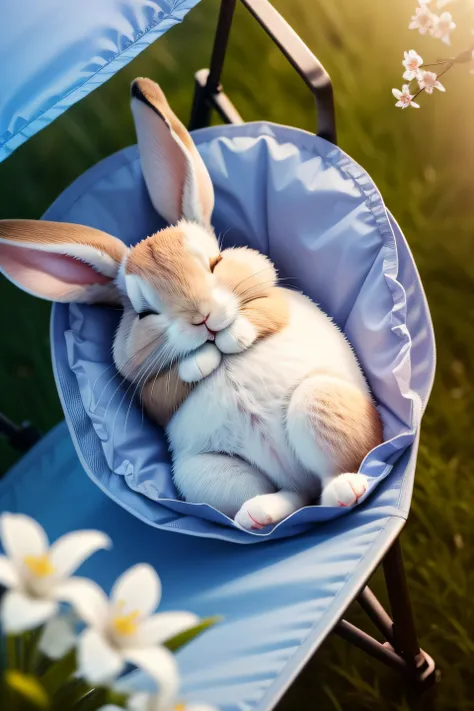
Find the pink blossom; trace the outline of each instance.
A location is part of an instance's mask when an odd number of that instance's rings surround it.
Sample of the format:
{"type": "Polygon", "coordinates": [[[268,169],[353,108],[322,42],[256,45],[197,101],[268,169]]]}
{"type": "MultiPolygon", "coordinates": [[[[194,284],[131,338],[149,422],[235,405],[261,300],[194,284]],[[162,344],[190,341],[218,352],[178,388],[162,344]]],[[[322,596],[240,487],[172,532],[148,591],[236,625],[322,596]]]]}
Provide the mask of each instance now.
{"type": "Polygon", "coordinates": [[[418,29],[420,34],[424,35],[428,33],[433,34],[435,22],[438,18],[428,8],[426,4],[423,4],[416,8],[415,15],[411,19],[409,26],[409,29],[418,29]]]}
{"type": "Polygon", "coordinates": [[[410,89],[408,84],[404,84],[401,91],[397,89],[392,89],[392,93],[397,100],[398,100],[395,106],[400,108],[405,109],[410,106],[414,108],[419,108],[419,105],[413,101],[414,96],[410,93],[410,89]]]}
{"type": "Polygon", "coordinates": [[[453,22],[451,14],[448,12],[444,12],[438,17],[434,16],[433,36],[442,40],[446,44],[450,45],[450,32],[456,28],[456,23],[453,22]]]}
{"type": "Polygon", "coordinates": [[[426,93],[431,94],[435,88],[443,92],[445,91],[445,87],[438,81],[437,74],[433,72],[427,71],[421,71],[421,78],[418,79],[420,89],[424,89],[426,93]]]}
{"type": "Polygon", "coordinates": [[[422,56],[418,55],[416,51],[412,49],[404,52],[404,59],[402,63],[406,70],[403,75],[403,78],[409,81],[421,77],[421,72],[420,68],[423,63],[422,56]]]}

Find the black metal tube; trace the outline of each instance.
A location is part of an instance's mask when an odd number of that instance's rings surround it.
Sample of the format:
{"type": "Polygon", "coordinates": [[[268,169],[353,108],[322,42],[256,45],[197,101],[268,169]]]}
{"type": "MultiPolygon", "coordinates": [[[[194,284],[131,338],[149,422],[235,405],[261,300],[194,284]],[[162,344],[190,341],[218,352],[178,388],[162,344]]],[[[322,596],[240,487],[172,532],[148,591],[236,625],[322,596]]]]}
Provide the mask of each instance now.
{"type": "Polygon", "coordinates": [[[216,33],[211,58],[210,69],[207,83],[207,87],[210,92],[216,92],[219,87],[231,28],[236,4],[236,0],[221,0],[221,4],[216,33]]]}
{"type": "Polygon", "coordinates": [[[357,599],[362,608],[370,619],[388,642],[393,646],[393,623],[390,617],[377,598],[368,586],[361,591],[357,599]]]}
{"type": "Polygon", "coordinates": [[[17,425],[0,412],[0,435],[4,436],[12,447],[18,451],[23,452],[27,452],[41,437],[40,433],[32,426],[28,423],[24,423],[20,426],[17,425]]]}
{"type": "Polygon", "coordinates": [[[199,129],[210,125],[213,105],[213,98],[221,91],[220,82],[235,8],[236,0],[221,0],[221,3],[209,70],[201,70],[196,73],[194,94],[189,125],[189,130],[199,129]],[[206,72],[206,83],[202,84],[203,72],[206,72]]]}
{"type": "Polygon", "coordinates": [[[402,552],[398,538],[384,558],[383,567],[393,620],[393,645],[395,650],[414,665],[418,664],[421,653],[418,641],[407,580],[404,567],[402,552]]]}
{"type": "Polygon", "coordinates": [[[411,666],[395,652],[382,644],[369,635],[345,620],[341,620],[334,629],[334,632],[346,640],[385,664],[395,669],[404,673],[409,673],[413,670],[411,666]]]}
{"type": "Polygon", "coordinates": [[[247,8],[278,47],[304,81],[315,97],[318,117],[318,134],[336,145],[336,124],[332,85],[330,76],[319,61],[302,40],[268,0],[240,0],[247,8]]]}

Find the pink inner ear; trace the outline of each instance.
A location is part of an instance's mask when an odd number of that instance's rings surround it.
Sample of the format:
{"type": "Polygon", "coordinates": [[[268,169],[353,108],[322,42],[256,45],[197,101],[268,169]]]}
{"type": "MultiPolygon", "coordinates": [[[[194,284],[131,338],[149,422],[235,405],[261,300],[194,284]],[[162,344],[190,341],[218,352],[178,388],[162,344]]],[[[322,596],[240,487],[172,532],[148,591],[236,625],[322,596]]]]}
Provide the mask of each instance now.
{"type": "Polygon", "coordinates": [[[42,298],[59,301],[67,301],[72,298],[78,299],[87,286],[109,284],[111,279],[101,274],[90,266],[68,255],[0,244],[0,267],[10,279],[20,287],[42,298]]]}

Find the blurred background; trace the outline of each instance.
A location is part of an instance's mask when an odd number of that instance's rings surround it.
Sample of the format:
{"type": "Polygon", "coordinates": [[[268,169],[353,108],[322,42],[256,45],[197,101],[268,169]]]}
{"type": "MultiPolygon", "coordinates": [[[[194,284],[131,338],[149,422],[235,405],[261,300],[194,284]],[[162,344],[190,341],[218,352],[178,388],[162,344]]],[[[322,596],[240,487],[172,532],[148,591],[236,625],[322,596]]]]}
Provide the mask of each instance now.
{"type": "MultiPolygon", "coordinates": [[[[401,85],[403,51],[414,47],[428,62],[456,53],[472,43],[467,5],[458,0],[449,7],[458,25],[451,48],[406,29],[416,6],[415,0],[272,0],[274,4],[324,64],[334,81],[339,145],[369,171],[402,228],[414,253],[428,297],[437,334],[438,364],[436,383],[424,421],[411,517],[402,539],[422,646],[438,661],[441,682],[434,691],[416,699],[392,672],[335,639],[329,639],[281,703],[278,710],[427,709],[466,711],[474,708],[474,531],[473,438],[474,288],[474,78],[465,66],[454,67],[443,79],[447,94],[420,95],[421,110],[395,110],[391,89],[401,85]]],[[[97,91],[76,105],[0,165],[0,218],[38,218],[63,189],[96,161],[135,141],[128,97],[128,86],[135,76],[148,76],[159,81],[176,113],[187,124],[191,102],[194,71],[208,65],[218,6],[217,0],[204,0],[184,20],[97,91]]],[[[1,332],[0,409],[17,422],[30,419],[44,432],[62,418],[50,364],[48,328],[50,305],[33,299],[2,279],[0,283],[1,332]]],[[[238,7],[223,77],[224,87],[245,120],[266,119],[315,131],[316,117],[310,93],[244,8],[238,7]]],[[[0,441],[0,472],[5,472],[17,456],[0,441]]],[[[383,599],[382,581],[376,576],[372,586],[383,599]]],[[[348,619],[361,622],[357,608],[348,619]]]]}

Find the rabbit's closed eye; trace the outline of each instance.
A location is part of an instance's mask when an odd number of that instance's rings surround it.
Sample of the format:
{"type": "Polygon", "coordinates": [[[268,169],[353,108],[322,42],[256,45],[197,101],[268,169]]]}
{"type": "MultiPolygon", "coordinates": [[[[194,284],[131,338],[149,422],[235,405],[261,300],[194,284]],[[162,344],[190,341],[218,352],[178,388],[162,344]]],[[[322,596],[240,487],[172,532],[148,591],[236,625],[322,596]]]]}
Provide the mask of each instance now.
{"type": "Polygon", "coordinates": [[[141,320],[149,316],[154,315],[161,315],[156,311],[151,310],[148,310],[138,313],[138,317],[140,321],[141,320]]]}

